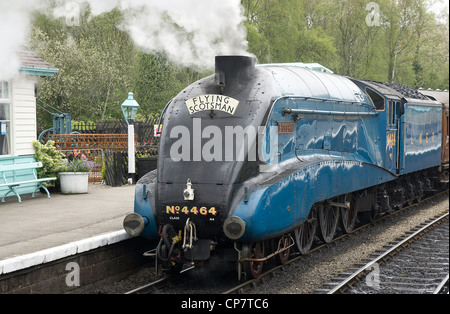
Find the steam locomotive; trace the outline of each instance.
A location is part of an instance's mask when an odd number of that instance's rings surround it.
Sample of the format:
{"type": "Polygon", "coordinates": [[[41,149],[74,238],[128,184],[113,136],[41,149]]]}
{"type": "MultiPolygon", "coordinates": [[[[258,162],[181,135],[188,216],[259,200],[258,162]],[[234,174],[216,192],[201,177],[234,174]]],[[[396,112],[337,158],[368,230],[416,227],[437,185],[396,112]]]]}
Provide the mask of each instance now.
{"type": "Polygon", "coordinates": [[[157,170],[148,173],[138,181],[135,191],[134,212],[124,218],[124,228],[130,235],[160,240],[154,254],[167,271],[178,272],[185,263],[199,263],[213,257],[237,262],[239,275],[258,277],[268,259],[274,257],[280,263],[285,263],[294,248],[304,255],[309,251],[317,234],[323,242],[331,242],[338,229],[350,234],[358,220],[370,220],[422,198],[425,193],[448,187],[448,92],[446,105],[405,86],[401,88],[379,82],[359,80],[330,73],[327,69],[303,64],[279,64],[257,65],[255,58],[244,56],[217,56],[215,74],[195,82],[182,91],[164,108],[157,170]]]}

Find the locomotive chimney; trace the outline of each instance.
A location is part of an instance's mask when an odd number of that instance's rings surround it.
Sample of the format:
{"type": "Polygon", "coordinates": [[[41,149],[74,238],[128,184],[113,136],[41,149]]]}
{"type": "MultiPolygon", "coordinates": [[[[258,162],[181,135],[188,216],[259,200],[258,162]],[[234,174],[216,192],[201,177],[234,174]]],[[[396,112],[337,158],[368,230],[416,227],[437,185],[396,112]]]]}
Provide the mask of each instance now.
{"type": "Polygon", "coordinates": [[[216,56],[215,61],[215,82],[220,88],[222,94],[225,92],[229,93],[241,89],[246,86],[248,82],[251,78],[255,69],[256,60],[254,57],[244,56],[216,56]]]}

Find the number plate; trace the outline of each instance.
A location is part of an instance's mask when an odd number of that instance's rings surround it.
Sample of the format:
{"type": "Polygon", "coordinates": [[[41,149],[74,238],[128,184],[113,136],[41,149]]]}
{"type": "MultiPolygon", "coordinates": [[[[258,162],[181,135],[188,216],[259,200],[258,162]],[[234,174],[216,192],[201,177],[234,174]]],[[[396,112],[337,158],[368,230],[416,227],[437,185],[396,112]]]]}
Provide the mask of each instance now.
{"type": "Polygon", "coordinates": [[[166,206],[166,214],[171,215],[189,215],[210,216],[215,216],[217,215],[217,211],[215,207],[195,206],[166,206]]]}
{"type": "Polygon", "coordinates": [[[287,134],[294,133],[294,123],[290,123],[280,122],[278,124],[278,133],[281,134],[287,134]]]}

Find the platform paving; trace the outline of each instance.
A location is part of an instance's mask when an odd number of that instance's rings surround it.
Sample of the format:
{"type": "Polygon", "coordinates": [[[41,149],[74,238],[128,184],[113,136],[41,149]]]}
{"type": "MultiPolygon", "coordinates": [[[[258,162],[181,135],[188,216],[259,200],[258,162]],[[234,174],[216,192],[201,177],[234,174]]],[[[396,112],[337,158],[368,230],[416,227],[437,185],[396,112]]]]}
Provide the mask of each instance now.
{"type": "Polygon", "coordinates": [[[31,195],[23,195],[22,203],[18,203],[16,197],[8,197],[5,203],[0,203],[0,262],[27,255],[34,254],[72,243],[85,243],[87,239],[96,239],[100,241],[104,241],[101,236],[107,234],[117,234],[123,231],[122,222],[126,214],[133,211],[135,185],[129,185],[118,187],[110,187],[105,185],[90,183],[88,194],[66,195],[57,192],[51,193],[51,199],[47,198],[46,194],[37,193],[35,198],[31,198],[31,195]]]}

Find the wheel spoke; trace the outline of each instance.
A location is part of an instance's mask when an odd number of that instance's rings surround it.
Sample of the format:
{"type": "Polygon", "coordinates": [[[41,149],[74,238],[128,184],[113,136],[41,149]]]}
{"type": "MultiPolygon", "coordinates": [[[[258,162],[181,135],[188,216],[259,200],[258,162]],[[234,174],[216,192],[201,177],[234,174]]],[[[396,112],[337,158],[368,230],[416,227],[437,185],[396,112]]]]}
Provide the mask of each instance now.
{"type": "Polygon", "coordinates": [[[352,195],[348,195],[345,200],[350,202],[350,208],[341,208],[341,218],[342,226],[345,232],[350,234],[353,230],[356,223],[358,212],[357,204],[355,199],[352,195]]]}
{"type": "MultiPolygon", "coordinates": [[[[276,255],[276,262],[281,265],[282,265],[286,264],[289,259],[290,255],[290,247],[282,252],[276,255]]],[[[280,248],[284,248],[290,245],[290,237],[289,237],[284,236],[279,239],[277,249],[280,248]]]]}
{"type": "Polygon", "coordinates": [[[299,228],[295,230],[295,237],[298,249],[300,253],[304,255],[308,253],[313,243],[317,227],[317,206],[312,208],[307,219],[299,228]]]}
{"type": "MultiPolygon", "coordinates": [[[[259,259],[264,257],[264,244],[261,242],[257,242],[252,244],[253,243],[246,244],[245,254],[244,257],[254,259],[259,259]]],[[[263,267],[264,262],[252,261],[244,261],[243,264],[244,271],[248,276],[252,276],[253,278],[257,278],[261,275],[263,267]]]]}
{"type": "Polygon", "coordinates": [[[320,207],[318,211],[320,230],[319,234],[324,242],[328,243],[331,242],[334,237],[339,219],[339,208],[328,204],[324,204],[326,205],[320,207]]]}

